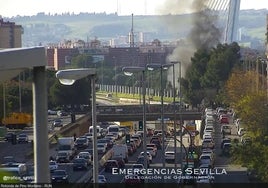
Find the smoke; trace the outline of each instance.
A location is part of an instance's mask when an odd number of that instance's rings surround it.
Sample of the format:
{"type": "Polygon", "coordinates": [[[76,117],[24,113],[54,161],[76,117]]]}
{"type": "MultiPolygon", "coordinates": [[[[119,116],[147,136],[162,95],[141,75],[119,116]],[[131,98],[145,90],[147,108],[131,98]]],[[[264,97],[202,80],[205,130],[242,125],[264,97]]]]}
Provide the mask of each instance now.
{"type": "MultiPolygon", "coordinates": [[[[188,34],[185,39],[179,41],[177,46],[172,53],[172,54],[167,57],[167,61],[181,61],[181,69],[182,77],[185,77],[185,73],[191,62],[191,58],[198,49],[208,49],[218,44],[220,40],[221,36],[221,32],[216,26],[218,18],[207,6],[209,0],[186,0],[188,1],[180,0],[166,0],[165,3],[161,9],[159,9],[159,13],[164,14],[186,14],[191,15],[190,33],[188,29],[188,34]]],[[[178,32],[184,30],[187,25],[180,24],[180,20],[173,19],[178,17],[174,15],[172,20],[170,15],[167,18],[171,20],[164,20],[168,25],[169,29],[175,30],[178,32]]],[[[176,64],[176,77],[179,77],[179,64],[176,64]]],[[[169,81],[172,80],[172,73],[170,73],[168,79],[169,81]]],[[[175,86],[177,87],[178,82],[175,86]]]]}

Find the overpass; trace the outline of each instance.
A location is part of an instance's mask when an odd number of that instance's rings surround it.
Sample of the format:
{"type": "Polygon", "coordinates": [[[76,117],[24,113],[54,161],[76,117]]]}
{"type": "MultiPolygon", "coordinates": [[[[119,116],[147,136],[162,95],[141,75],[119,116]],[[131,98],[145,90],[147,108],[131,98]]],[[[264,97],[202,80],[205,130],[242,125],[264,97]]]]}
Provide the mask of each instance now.
{"type": "MultiPolygon", "coordinates": [[[[97,108],[97,122],[108,121],[139,121],[143,120],[143,106],[141,105],[122,105],[104,106],[98,105],[97,108]]],[[[197,110],[190,110],[183,108],[180,111],[179,106],[175,106],[175,116],[174,113],[174,106],[170,104],[169,105],[165,105],[163,106],[164,112],[164,117],[165,119],[174,120],[174,119],[179,120],[180,118],[183,120],[201,120],[202,116],[202,112],[201,112],[197,110]]],[[[157,104],[149,104],[151,105],[146,105],[146,120],[149,121],[157,120],[157,119],[161,118],[161,105],[157,104]]]]}

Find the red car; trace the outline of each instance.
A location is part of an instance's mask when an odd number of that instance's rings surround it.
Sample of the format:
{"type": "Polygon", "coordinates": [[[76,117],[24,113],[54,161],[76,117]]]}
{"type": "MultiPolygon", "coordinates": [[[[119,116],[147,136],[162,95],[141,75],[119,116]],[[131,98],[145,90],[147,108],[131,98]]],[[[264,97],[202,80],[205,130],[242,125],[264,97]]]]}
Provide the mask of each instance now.
{"type": "Polygon", "coordinates": [[[229,124],[229,120],[228,117],[223,116],[223,117],[220,118],[220,123],[223,124],[229,124]]]}

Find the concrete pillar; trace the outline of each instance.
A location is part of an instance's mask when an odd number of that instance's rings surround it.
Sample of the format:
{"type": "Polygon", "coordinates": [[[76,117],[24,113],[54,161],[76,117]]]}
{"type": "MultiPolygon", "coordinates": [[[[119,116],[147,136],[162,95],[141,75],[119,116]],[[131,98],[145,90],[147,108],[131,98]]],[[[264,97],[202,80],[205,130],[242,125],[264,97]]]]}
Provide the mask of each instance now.
{"type": "Polygon", "coordinates": [[[47,93],[46,74],[46,70],[44,65],[39,67],[34,67],[33,70],[33,114],[34,120],[33,124],[34,128],[34,139],[33,137],[34,143],[34,172],[35,176],[34,179],[35,183],[50,183],[49,158],[48,133],[47,122],[47,93]]]}

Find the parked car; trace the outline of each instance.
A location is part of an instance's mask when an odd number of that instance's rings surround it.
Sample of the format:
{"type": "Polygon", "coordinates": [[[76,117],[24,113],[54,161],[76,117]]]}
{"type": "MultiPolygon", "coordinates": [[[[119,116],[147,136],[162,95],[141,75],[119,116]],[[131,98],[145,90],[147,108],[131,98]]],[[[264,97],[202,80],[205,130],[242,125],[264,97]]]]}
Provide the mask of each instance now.
{"type": "Polygon", "coordinates": [[[63,125],[63,123],[61,119],[55,119],[52,124],[53,127],[62,127],[63,125]]]}
{"type": "Polygon", "coordinates": [[[69,177],[66,171],[64,170],[56,170],[52,173],[51,178],[51,182],[54,183],[69,183],[69,177]]]}
{"type": "Polygon", "coordinates": [[[22,133],[18,135],[17,139],[18,143],[28,143],[29,139],[28,135],[24,133],[22,133]]]}
{"type": "Polygon", "coordinates": [[[12,141],[13,137],[13,136],[16,134],[12,132],[8,132],[8,134],[7,132],[4,138],[4,140],[8,142],[12,141]]]}
{"type": "Polygon", "coordinates": [[[60,110],[58,112],[57,110],[57,115],[60,117],[64,116],[68,116],[69,115],[66,111],[60,110]]]}

